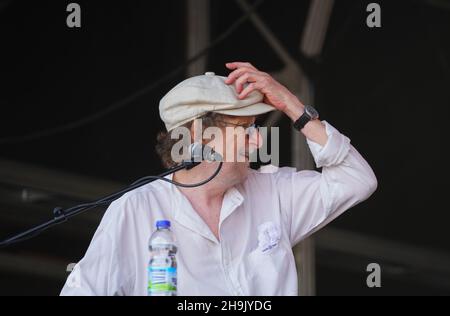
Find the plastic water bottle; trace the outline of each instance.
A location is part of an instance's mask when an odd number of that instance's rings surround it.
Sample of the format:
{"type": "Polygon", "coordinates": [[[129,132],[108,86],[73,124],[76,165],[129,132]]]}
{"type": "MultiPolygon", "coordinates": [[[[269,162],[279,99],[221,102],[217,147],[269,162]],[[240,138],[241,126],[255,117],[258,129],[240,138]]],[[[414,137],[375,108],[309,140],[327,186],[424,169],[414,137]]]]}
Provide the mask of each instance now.
{"type": "Polygon", "coordinates": [[[160,220],[156,222],[156,231],[151,236],[149,243],[150,259],[148,267],[148,296],[173,296],[177,295],[177,266],[175,257],[177,249],[174,236],[170,229],[170,221],[166,220],[160,220]]]}

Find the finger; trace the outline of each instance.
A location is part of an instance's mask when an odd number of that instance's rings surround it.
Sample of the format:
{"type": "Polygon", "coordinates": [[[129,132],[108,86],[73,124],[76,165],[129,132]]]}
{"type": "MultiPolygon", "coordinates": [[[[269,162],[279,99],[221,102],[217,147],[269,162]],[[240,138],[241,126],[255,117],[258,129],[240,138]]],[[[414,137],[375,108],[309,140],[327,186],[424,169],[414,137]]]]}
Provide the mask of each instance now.
{"type": "Polygon", "coordinates": [[[251,63],[245,62],[229,62],[231,63],[226,63],[226,67],[229,69],[236,69],[241,67],[245,67],[252,68],[252,69],[257,71],[257,70],[251,63]]]}
{"type": "Polygon", "coordinates": [[[244,68],[239,68],[231,72],[228,76],[226,80],[226,83],[229,84],[233,83],[236,79],[244,73],[244,72],[252,70],[249,68],[242,67],[244,68]]]}
{"type": "Polygon", "coordinates": [[[235,84],[236,90],[238,94],[242,92],[243,88],[243,85],[248,82],[252,82],[256,81],[254,73],[246,72],[240,76],[235,82],[235,84]]]}
{"type": "Polygon", "coordinates": [[[258,89],[258,87],[257,83],[253,82],[254,83],[250,83],[238,96],[239,99],[243,99],[247,97],[251,92],[258,89]]]}
{"type": "Polygon", "coordinates": [[[225,82],[228,84],[232,84],[236,79],[244,73],[249,71],[253,71],[253,69],[251,68],[246,67],[242,67],[235,70],[229,74],[225,82]]]}

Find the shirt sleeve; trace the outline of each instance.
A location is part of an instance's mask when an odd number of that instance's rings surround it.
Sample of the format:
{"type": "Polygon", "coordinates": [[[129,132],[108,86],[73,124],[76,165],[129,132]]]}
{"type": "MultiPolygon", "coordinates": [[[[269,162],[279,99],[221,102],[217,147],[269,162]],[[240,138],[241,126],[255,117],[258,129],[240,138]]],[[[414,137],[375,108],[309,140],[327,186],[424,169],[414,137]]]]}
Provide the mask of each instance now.
{"type": "Polygon", "coordinates": [[[377,189],[377,179],[372,169],[366,161],[350,143],[350,139],[339,132],[326,121],[321,121],[325,125],[328,138],[327,143],[323,146],[309,140],[307,141],[317,167],[322,168],[322,172],[306,170],[298,172],[277,172],[276,178],[282,212],[287,221],[286,225],[289,229],[290,240],[292,246],[318,230],[355,205],[367,199],[377,189]]]}
{"type": "Polygon", "coordinates": [[[108,208],[84,256],[75,266],[68,278],[60,294],[62,296],[110,296],[125,295],[127,291],[126,284],[126,267],[123,267],[119,259],[121,246],[119,246],[122,226],[118,224],[124,220],[121,217],[124,212],[127,202],[119,199],[111,204],[108,208]]]}

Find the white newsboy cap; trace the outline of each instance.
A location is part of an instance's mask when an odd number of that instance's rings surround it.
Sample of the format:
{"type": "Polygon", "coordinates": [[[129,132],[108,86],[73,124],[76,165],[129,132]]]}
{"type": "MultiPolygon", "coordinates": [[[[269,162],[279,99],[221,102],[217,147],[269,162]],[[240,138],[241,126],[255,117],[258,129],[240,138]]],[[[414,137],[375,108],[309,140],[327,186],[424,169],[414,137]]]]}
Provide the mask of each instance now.
{"type": "Polygon", "coordinates": [[[161,100],[159,106],[160,116],[164,123],[168,131],[180,126],[209,112],[214,112],[234,116],[253,116],[269,112],[275,110],[273,106],[263,103],[263,96],[260,92],[255,90],[244,99],[239,99],[234,85],[229,85],[225,83],[226,77],[216,75],[212,72],[208,72],[203,75],[189,78],[181,82],[166,94],[161,100]]]}

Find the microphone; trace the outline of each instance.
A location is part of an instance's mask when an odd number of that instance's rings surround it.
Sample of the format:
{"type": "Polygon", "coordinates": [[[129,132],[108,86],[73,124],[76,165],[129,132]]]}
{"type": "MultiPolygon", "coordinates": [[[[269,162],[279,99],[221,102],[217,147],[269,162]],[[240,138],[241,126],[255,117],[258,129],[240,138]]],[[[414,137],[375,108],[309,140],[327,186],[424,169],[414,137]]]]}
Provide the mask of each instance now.
{"type": "Polygon", "coordinates": [[[215,151],[212,147],[196,142],[194,142],[189,146],[188,151],[189,149],[190,159],[188,159],[192,162],[199,163],[203,161],[213,162],[218,161],[222,161],[223,159],[221,155],[215,151]]]}

